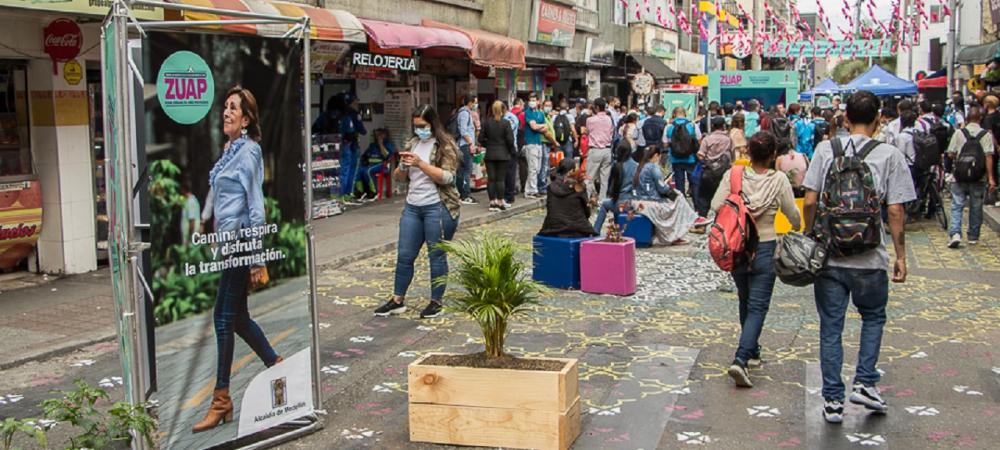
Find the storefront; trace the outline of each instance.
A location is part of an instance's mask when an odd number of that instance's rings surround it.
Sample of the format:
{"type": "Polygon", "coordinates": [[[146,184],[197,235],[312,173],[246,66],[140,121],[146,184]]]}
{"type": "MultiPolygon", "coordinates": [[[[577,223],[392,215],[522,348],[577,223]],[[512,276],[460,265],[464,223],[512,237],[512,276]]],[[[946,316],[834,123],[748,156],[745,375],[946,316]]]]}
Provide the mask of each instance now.
{"type": "Polygon", "coordinates": [[[758,100],[762,105],[769,106],[779,104],[787,104],[798,101],[799,86],[798,73],[793,71],[713,71],[708,73],[709,79],[709,100],[724,103],[733,103],[740,99],[745,103],[752,99],[758,100]]]}
{"type": "MultiPolygon", "coordinates": [[[[100,36],[99,21],[108,11],[108,6],[93,6],[87,0],[74,0],[56,3],[19,0],[0,0],[0,21],[5,24],[0,33],[0,195],[0,271],[27,270],[55,274],[81,273],[96,269],[106,259],[107,217],[104,213],[105,191],[100,89],[100,55],[96,48],[100,36]]],[[[136,7],[133,14],[140,19],[161,19],[163,11],[146,7],[136,7]]]]}

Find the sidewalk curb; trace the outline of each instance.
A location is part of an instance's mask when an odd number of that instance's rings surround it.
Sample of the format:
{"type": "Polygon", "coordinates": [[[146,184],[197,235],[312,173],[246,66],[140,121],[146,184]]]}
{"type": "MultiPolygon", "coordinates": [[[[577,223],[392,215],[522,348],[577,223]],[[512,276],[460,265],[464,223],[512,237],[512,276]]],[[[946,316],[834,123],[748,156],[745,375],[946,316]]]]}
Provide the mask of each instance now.
{"type": "MultiPolygon", "coordinates": [[[[464,221],[460,220],[458,230],[463,230],[480,226],[516,216],[542,208],[544,204],[544,199],[526,200],[519,202],[509,210],[497,213],[490,213],[464,221]]],[[[317,263],[316,268],[318,273],[339,268],[343,266],[387,252],[394,251],[397,247],[398,242],[395,238],[392,242],[360,250],[351,254],[337,258],[325,263],[317,263]]]]}
{"type": "Polygon", "coordinates": [[[990,206],[986,205],[988,206],[984,206],[984,220],[988,226],[996,232],[1000,233],[1000,208],[994,206],[990,206]]]}
{"type": "MultiPolygon", "coordinates": [[[[14,368],[32,362],[65,355],[89,346],[113,340],[118,334],[113,329],[112,332],[86,339],[68,341],[66,345],[17,358],[11,361],[0,362],[0,371],[14,368]]],[[[542,208],[544,199],[518,201],[509,211],[490,213],[459,222],[459,231],[495,222],[542,208]]],[[[392,242],[360,250],[349,255],[343,256],[326,263],[317,264],[316,270],[318,274],[329,270],[333,270],[383,253],[395,250],[398,244],[395,238],[392,242]]],[[[277,308],[264,308],[254,313],[265,314],[277,308]]]]}

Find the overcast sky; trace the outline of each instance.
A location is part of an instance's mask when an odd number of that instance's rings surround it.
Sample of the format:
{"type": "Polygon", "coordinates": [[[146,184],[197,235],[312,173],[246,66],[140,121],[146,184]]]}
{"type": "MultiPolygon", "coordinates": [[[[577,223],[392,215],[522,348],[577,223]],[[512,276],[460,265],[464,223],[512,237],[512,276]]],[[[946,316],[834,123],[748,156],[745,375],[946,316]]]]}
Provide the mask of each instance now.
{"type": "MultiPolygon", "coordinates": [[[[831,28],[830,32],[834,37],[839,37],[838,26],[848,29],[848,18],[841,13],[844,0],[798,0],[798,6],[800,13],[804,13],[808,12],[812,13],[817,12],[817,2],[821,2],[823,6],[826,16],[830,22],[831,28]]],[[[875,10],[878,19],[884,22],[889,18],[892,12],[892,0],[875,0],[875,4],[879,6],[875,10]]],[[[862,18],[868,17],[867,7],[865,5],[871,0],[864,0],[862,7],[862,18]]],[[[926,5],[936,4],[938,0],[925,0],[926,5]]],[[[853,14],[853,8],[857,0],[847,0],[852,8],[852,16],[853,14]]]]}

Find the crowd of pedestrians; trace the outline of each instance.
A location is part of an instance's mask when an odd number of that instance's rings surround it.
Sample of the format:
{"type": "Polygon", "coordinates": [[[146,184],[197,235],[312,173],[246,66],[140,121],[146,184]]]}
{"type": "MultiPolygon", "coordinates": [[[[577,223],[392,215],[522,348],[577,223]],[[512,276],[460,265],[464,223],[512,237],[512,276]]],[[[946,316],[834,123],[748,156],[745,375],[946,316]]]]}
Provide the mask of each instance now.
{"type": "MultiPolygon", "coordinates": [[[[875,386],[881,377],[876,369],[886,317],[890,282],[903,283],[907,276],[905,234],[906,223],[946,207],[923,198],[931,185],[948,187],[951,195],[950,247],[957,248],[962,244],[963,211],[968,208],[967,244],[978,244],[984,202],[997,186],[995,149],[1000,127],[997,98],[989,95],[973,106],[954,99],[950,105],[904,100],[888,108],[871,92],[859,91],[822,108],[794,104],[765,106],[755,99],[723,104],[713,102],[690,118],[684,108],[624,108],[617,98],[541,100],[533,93],[510,104],[495,100],[479,121],[478,100],[468,96],[444,126],[432,106],[420,106],[413,118],[414,134],[404,146],[394,177],[409,184],[401,224],[394,296],[375,311],[378,315],[402,313],[417,254],[426,243],[434,279],[448,272],[446,256],[433,245],[454,235],[462,205],[472,205],[470,174],[473,154],[484,150],[490,211],[504,211],[522,194],[526,199],[546,198],[547,215],[540,234],[567,238],[603,235],[605,223],[627,210],[643,215],[653,224],[655,243],[684,246],[687,234],[717,227],[718,211],[739,194],[753,220],[755,250],[731,269],[739,301],[740,337],[728,373],[738,387],[753,387],[751,370],[763,362],[760,340],[776,280],[774,256],[780,241],[774,226],[779,211],[796,230],[803,224],[807,234],[826,247],[828,255],[813,284],[820,329],[820,347],[825,419],[834,424],[843,420],[846,389],[841,376],[843,357],[842,335],[849,303],[853,303],[862,320],[858,361],[848,400],[883,414],[888,408],[875,386]],[[890,240],[894,250],[892,260],[886,246],[890,240]]],[[[440,315],[445,285],[434,284],[431,301],[420,317],[440,315]]]]}

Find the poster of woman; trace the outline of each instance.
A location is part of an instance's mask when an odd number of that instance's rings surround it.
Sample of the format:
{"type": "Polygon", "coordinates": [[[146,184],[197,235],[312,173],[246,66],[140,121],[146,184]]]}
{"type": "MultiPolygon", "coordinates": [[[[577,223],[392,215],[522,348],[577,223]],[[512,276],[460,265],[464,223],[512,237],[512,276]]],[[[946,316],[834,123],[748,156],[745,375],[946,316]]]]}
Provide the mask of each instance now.
{"type": "Polygon", "coordinates": [[[166,432],[160,447],[172,449],[205,448],[231,442],[311,413],[313,404],[311,380],[309,289],[306,260],[303,119],[301,46],[293,41],[253,37],[153,32],[143,43],[149,80],[156,80],[156,98],[147,100],[146,151],[152,246],[150,250],[156,331],[156,353],[160,430],[166,432]]]}

